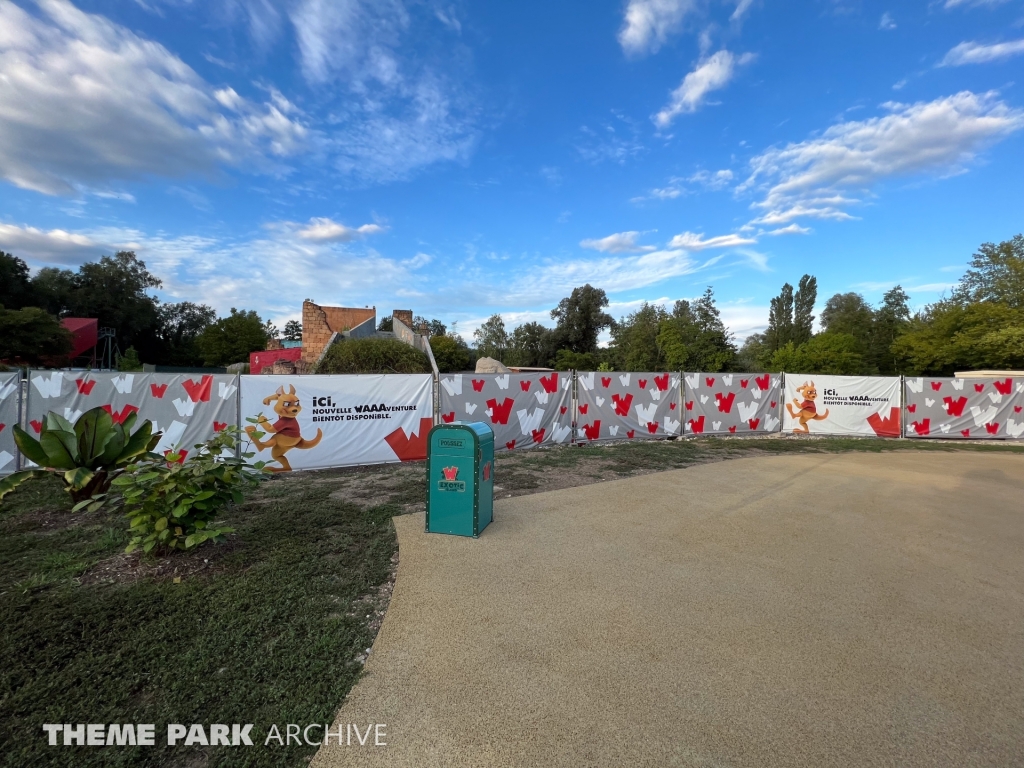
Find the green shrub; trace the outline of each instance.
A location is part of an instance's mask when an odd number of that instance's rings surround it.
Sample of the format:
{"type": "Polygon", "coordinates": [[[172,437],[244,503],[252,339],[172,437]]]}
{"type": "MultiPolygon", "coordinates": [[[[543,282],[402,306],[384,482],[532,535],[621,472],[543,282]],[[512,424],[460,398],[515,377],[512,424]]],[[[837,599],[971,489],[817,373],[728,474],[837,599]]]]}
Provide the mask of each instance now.
{"type": "Polygon", "coordinates": [[[249,465],[245,461],[254,454],[235,455],[239,434],[238,427],[229,427],[196,448],[195,452],[187,455],[171,454],[159,460],[149,459],[133,464],[112,483],[122,496],[112,502],[122,506],[129,520],[132,538],[125,551],[129,553],[141,545],[145,553],[155,549],[191,549],[208,541],[220,542],[232,529],[218,524],[215,517],[229,504],[242,502],[244,490],[252,489],[266,476],[263,471],[264,461],[249,465]]]}
{"type": "Polygon", "coordinates": [[[0,481],[0,498],[30,478],[55,473],[61,477],[72,500],[78,504],[105,493],[113,480],[128,464],[149,453],[159,441],[160,433],[152,435],[152,424],[147,419],[134,433],[130,432],[137,418],[137,413],[130,413],[121,424],[115,423],[110,413],[100,406],[83,413],[73,425],[58,413],[50,412],[45,416],[38,441],[18,425],[13,426],[14,439],[23,456],[43,468],[17,472],[0,481]]]}
{"type": "Polygon", "coordinates": [[[428,358],[424,353],[396,339],[367,338],[343,340],[331,346],[318,366],[315,372],[320,374],[413,373],[432,373],[428,358]]]}
{"type": "Polygon", "coordinates": [[[431,336],[429,341],[435,361],[440,373],[449,373],[470,370],[469,366],[470,362],[469,350],[461,339],[447,335],[431,336]]]}

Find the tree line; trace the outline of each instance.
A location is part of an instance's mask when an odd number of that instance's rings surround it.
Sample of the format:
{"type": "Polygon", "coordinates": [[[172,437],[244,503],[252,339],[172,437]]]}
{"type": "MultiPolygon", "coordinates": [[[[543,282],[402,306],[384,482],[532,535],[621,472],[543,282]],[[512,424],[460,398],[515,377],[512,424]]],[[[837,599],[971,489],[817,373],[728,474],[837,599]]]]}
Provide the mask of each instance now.
{"type": "MultiPolygon", "coordinates": [[[[192,302],[164,303],[148,293],[163,284],[132,251],[123,251],[80,266],[76,271],[47,266],[32,276],[24,260],[0,250],[0,359],[26,364],[63,365],[71,348],[71,336],[59,323],[60,317],[97,317],[100,328],[113,328],[118,347],[124,355],[122,365],[130,369],[144,362],[183,367],[218,366],[247,361],[250,352],[265,349],[269,339],[281,336],[279,330],[252,310],[231,309],[229,316],[218,318],[212,306],[192,302]]],[[[301,338],[301,326],[294,320],[285,325],[283,338],[301,338]]]]}
{"type": "Polygon", "coordinates": [[[950,295],[912,314],[909,296],[900,284],[887,291],[877,306],[870,305],[859,292],[836,293],[824,303],[816,332],[817,278],[803,274],[795,287],[787,282],[770,304],[768,328],[747,338],[740,348],[722,321],[711,286],[696,301],[676,301],[671,311],[649,302],[617,320],[607,314],[608,300],[605,291],[588,285],[575,289],[551,311],[554,329],[533,321],[508,330],[500,315],[492,315],[474,334],[476,353],[498,359],[507,365],[613,370],[784,371],[840,375],[949,375],[959,370],[1024,369],[1024,234],[1006,241],[981,245],[950,295]],[[607,329],[611,343],[599,347],[598,338],[607,329]]]}

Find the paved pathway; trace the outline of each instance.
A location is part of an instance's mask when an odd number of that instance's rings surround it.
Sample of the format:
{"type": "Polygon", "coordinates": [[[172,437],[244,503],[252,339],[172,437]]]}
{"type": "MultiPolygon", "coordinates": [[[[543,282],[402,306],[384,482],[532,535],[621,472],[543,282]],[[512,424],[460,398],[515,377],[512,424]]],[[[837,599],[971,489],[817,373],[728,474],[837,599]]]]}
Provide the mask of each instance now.
{"type": "Polygon", "coordinates": [[[394,598],[362,679],[338,714],[339,723],[386,723],[387,747],[332,746],[319,752],[313,766],[630,766],[1024,766],[1024,457],[1004,454],[903,453],[808,455],[737,460],[500,501],[494,522],[479,540],[423,534],[423,515],[397,518],[401,558],[394,598]]]}

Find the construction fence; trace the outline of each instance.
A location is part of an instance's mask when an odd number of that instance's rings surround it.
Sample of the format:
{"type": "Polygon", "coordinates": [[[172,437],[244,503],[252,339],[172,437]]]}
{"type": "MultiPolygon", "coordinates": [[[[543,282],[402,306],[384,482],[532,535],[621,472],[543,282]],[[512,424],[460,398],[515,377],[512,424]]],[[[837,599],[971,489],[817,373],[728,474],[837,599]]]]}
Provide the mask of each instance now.
{"type": "Polygon", "coordinates": [[[229,426],[240,425],[246,431],[242,449],[277,470],[327,468],[425,459],[427,433],[435,422],[484,421],[495,431],[495,450],[508,451],[548,446],[710,435],[755,436],[780,432],[889,439],[1024,440],[1024,378],[860,377],[780,373],[636,372],[551,372],[547,373],[271,376],[29,371],[25,387],[16,372],[0,374],[0,475],[32,464],[15,449],[11,426],[17,424],[38,435],[46,412],[53,411],[73,422],[84,411],[101,405],[119,423],[135,412],[162,433],[158,453],[185,452],[229,426]]]}

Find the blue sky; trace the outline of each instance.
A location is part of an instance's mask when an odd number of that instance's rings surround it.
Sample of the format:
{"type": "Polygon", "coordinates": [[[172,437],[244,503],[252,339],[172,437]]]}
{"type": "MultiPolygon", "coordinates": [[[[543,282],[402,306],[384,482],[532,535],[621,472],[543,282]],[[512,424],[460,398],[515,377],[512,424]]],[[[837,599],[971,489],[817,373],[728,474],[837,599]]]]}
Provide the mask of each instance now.
{"type": "Polygon", "coordinates": [[[861,291],[871,302],[899,281],[919,307],[949,289],[980,242],[1004,240],[1024,229],[1024,6],[1012,0],[936,0],[924,2],[654,0],[488,3],[422,0],[94,0],[87,2],[0,0],[0,246],[34,266],[73,266],[123,248],[133,248],[165,282],[160,298],[256,309],[280,324],[299,315],[304,297],[325,304],[408,308],[470,332],[495,311],[511,326],[530,319],[549,324],[548,310],[574,286],[589,282],[608,291],[616,317],[646,301],[672,302],[714,288],[727,323],[739,338],[765,326],[770,296],[806,272],[818,276],[821,302],[836,291],[861,291]]]}

